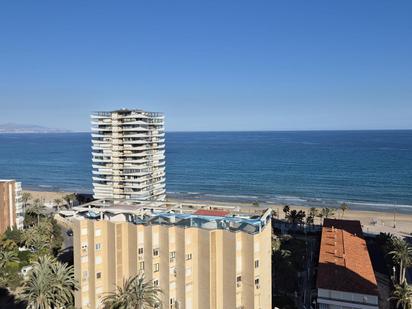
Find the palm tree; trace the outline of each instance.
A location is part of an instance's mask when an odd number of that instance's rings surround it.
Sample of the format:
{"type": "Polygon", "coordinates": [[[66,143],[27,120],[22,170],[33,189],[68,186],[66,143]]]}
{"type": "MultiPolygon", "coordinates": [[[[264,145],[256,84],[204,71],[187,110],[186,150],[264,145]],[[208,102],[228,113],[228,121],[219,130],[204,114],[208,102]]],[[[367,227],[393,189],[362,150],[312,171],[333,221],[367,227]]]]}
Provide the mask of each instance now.
{"type": "Polygon", "coordinates": [[[322,208],[321,213],[322,213],[322,217],[327,218],[334,216],[334,214],[335,214],[333,209],[325,207],[326,208],[322,208]]]}
{"type": "Polygon", "coordinates": [[[395,300],[396,302],[396,308],[411,309],[412,309],[412,290],[409,286],[405,280],[403,283],[395,285],[395,287],[391,297],[388,299],[395,300]]]}
{"type": "Polygon", "coordinates": [[[66,308],[73,304],[74,297],[73,294],[74,290],[77,289],[77,282],[74,277],[74,271],[73,267],[61,263],[54,258],[49,256],[42,256],[33,264],[33,269],[29,272],[28,277],[24,282],[20,292],[18,294],[18,298],[23,301],[27,302],[27,309],[43,309],[66,308]]]}
{"type": "Polygon", "coordinates": [[[412,248],[405,240],[398,238],[394,238],[393,243],[393,250],[389,252],[389,255],[391,255],[393,260],[399,267],[399,283],[402,284],[405,280],[406,269],[410,266],[412,265],[412,248]]]}
{"type": "Polygon", "coordinates": [[[349,210],[349,208],[348,204],[344,203],[343,202],[340,206],[340,210],[342,211],[342,216],[341,216],[343,219],[345,211],[349,210]]]}
{"type": "Polygon", "coordinates": [[[283,212],[285,213],[285,217],[286,219],[290,211],[290,209],[289,205],[285,205],[283,208],[283,212]]]}
{"type": "Polygon", "coordinates": [[[299,224],[303,224],[303,219],[304,219],[306,215],[304,211],[300,210],[299,211],[295,210],[292,210],[286,214],[286,219],[293,225],[299,224]]]}
{"type": "Polygon", "coordinates": [[[61,203],[62,205],[62,200],[60,198],[56,198],[55,200],[54,198],[54,203],[56,206],[58,212],[60,208],[61,203]]]}
{"type": "Polygon", "coordinates": [[[76,199],[76,195],[73,193],[69,194],[68,194],[64,196],[63,197],[63,201],[64,199],[67,204],[68,208],[69,208],[73,207],[74,203],[74,202],[76,199]]]}
{"type": "Polygon", "coordinates": [[[314,217],[310,215],[306,217],[306,223],[308,226],[312,226],[314,223],[314,217]]]}
{"type": "Polygon", "coordinates": [[[102,300],[105,309],[143,309],[156,308],[160,303],[159,295],[161,291],[158,287],[154,286],[151,282],[145,281],[143,275],[137,275],[124,281],[122,286],[117,286],[115,292],[108,293],[102,300]]]}
{"type": "Polygon", "coordinates": [[[1,250],[0,253],[0,270],[3,271],[3,268],[9,263],[13,262],[17,262],[19,261],[17,255],[15,251],[9,251],[1,250]]]}
{"type": "Polygon", "coordinates": [[[26,247],[29,248],[34,249],[36,253],[41,255],[47,253],[49,253],[52,248],[52,243],[54,235],[53,234],[53,224],[49,221],[43,220],[38,224],[31,227],[23,231],[23,240],[26,247]]]}
{"type": "Polygon", "coordinates": [[[19,261],[17,254],[15,251],[9,251],[1,250],[0,253],[0,286],[5,287],[3,286],[8,286],[11,282],[11,274],[9,266],[10,266],[14,263],[18,263],[19,261]]]}
{"type": "Polygon", "coordinates": [[[31,193],[27,192],[23,192],[22,195],[22,199],[24,208],[26,208],[29,201],[29,199],[30,201],[32,197],[31,193]]]}
{"type": "Polygon", "coordinates": [[[27,208],[26,212],[25,213],[30,216],[37,216],[37,222],[39,225],[40,221],[40,216],[44,216],[46,212],[46,208],[39,198],[34,201],[34,204],[27,208]]]}

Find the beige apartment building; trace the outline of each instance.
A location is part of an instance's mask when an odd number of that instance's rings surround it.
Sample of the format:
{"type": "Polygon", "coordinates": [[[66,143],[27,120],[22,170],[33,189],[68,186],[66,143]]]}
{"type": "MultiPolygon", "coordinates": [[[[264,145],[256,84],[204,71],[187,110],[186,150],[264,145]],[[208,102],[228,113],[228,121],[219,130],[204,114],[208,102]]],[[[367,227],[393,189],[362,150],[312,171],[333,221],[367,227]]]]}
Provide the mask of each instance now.
{"type": "Polygon", "coordinates": [[[23,227],[24,214],[22,202],[21,190],[21,183],[14,180],[0,180],[0,234],[4,233],[9,227],[12,228],[14,227],[21,228],[23,227]]]}
{"type": "Polygon", "coordinates": [[[72,219],[74,234],[74,261],[76,276],[80,283],[80,287],[75,296],[77,308],[100,308],[102,295],[115,289],[115,285],[121,285],[124,279],[140,273],[160,287],[162,303],[159,308],[194,309],[271,309],[271,210],[248,213],[230,207],[215,209],[202,205],[190,205],[166,204],[161,202],[97,201],[75,208],[75,214],[72,219]]]}

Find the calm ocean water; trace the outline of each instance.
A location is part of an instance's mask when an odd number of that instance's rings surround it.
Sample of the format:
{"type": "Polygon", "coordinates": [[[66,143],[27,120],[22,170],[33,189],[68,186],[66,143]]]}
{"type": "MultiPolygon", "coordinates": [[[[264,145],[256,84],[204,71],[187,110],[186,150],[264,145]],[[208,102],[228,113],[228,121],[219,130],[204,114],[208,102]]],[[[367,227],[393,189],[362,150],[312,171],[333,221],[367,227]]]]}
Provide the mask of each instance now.
{"type": "MultiPolygon", "coordinates": [[[[351,202],[351,208],[384,210],[396,208],[400,211],[412,212],[412,131],[310,131],[304,132],[172,132],[166,134],[167,190],[171,195],[198,198],[272,202],[321,206],[326,205],[334,206],[343,201],[351,202]]],[[[91,191],[91,154],[90,133],[75,133],[71,134],[0,134],[0,178],[16,178],[23,182],[23,187],[40,190],[91,191]]]]}

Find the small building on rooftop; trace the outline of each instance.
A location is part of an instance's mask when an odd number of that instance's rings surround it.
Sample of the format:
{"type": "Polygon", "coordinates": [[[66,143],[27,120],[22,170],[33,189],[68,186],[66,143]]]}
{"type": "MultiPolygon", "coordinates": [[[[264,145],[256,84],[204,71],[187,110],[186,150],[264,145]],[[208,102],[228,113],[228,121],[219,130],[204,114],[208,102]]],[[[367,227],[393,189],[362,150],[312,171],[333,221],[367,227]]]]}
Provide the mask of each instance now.
{"type": "Polygon", "coordinates": [[[317,299],[318,309],[378,309],[378,301],[379,297],[378,292],[377,283],[365,240],[363,234],[360,221],[352,220],[325,219],[323,223],[316,288],[318,293],[317,299]]]}

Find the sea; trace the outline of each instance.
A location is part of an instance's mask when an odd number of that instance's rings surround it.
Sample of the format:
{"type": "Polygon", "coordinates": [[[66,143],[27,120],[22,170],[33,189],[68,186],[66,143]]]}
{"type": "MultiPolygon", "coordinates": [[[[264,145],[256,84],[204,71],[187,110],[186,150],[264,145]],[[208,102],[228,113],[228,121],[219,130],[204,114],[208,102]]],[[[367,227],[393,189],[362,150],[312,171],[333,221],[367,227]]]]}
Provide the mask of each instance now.
{"type": "MultiPolygon", "coordinates": [[[[166,132],[166,158],[167,192],[170,197],[194,199],[288,204],[321,207],[337,207],[344,201],[353,209],[358,209],[412,213],[412,130],[382,131],[310,131],[288,132],[269,131],[257,132],[166,132]]],[[[49,191],[71,191],[88,193],[92,191],[91,156],[91,133],[54,133],[50,134],[0,134],[0,179],[18,179],[26,189],[49,191]]]]}

